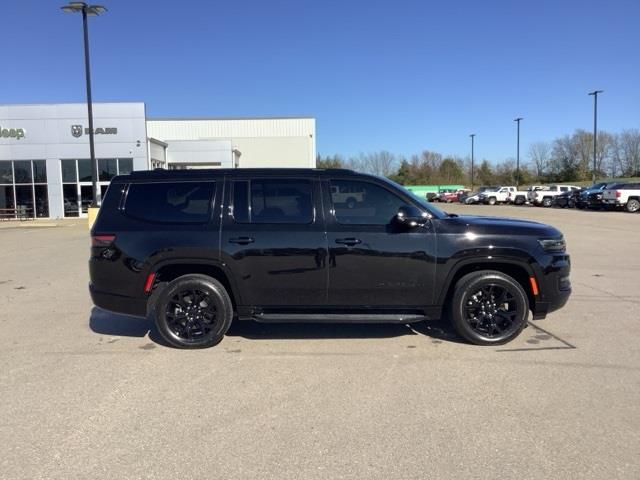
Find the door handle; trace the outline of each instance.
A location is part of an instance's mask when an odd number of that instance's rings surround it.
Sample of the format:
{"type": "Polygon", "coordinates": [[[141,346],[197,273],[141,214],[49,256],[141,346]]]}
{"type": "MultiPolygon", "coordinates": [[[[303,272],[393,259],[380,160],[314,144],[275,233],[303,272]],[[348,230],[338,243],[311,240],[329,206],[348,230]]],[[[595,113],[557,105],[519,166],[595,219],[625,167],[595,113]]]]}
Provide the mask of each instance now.
{"type": "Polygon", "coordinates": [[[234,237],[236,238],[231,238],[229,239],[229,243],[233,243],[241,245],[246,245],[254,242],[255,241],[253,238],[249,237],[234,237]]]}
{"type": "Polygon", "coordinates": [[[351,237],[349,238],[339,238],[335,240],[335,243],[342,244],[349,246],[353,246],[362,243],[362,241],[361,240],[356,238],[351,237]]]}

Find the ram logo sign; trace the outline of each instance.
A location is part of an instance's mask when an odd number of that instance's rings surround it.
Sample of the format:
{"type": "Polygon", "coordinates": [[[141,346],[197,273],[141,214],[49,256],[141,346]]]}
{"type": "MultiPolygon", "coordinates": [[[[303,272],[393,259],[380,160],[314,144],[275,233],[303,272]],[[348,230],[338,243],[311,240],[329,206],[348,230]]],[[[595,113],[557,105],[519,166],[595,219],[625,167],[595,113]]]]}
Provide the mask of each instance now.
{"type": "MultiPolygon", "coordinates": [[[[77,138],[83,135],[83,133],[87,135],[91,132],[89,128],[85,128],[81,125],[71,125],[71,132],[72,136],[77,138]]],[[[116,127],[109,127],[105,128],[99,127],[94,129],[94,135],[115,135],[118,133],[116,127]]]]}

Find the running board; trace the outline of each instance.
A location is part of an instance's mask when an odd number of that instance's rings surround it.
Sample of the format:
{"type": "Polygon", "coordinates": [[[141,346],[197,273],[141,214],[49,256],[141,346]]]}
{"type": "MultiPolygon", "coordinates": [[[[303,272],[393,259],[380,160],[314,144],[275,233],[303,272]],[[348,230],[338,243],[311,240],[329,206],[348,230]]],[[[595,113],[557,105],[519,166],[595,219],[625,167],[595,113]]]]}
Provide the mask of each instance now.
{"type": "Polygon", "coordinates": [[[426,316],[413,314],[320,314],[306,314],[294,313],[286,314],[256,314],[252,317],[255,321],[263,323],[400,323],[402,324],[420,322],[428,319],[426,316]]]}

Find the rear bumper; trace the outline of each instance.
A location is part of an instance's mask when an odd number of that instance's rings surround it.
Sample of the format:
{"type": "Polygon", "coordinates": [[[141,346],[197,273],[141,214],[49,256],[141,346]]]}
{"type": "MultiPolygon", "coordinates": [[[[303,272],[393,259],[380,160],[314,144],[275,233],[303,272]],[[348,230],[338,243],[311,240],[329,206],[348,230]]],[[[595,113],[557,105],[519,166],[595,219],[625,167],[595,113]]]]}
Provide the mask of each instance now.
{"type": "Polygon", "coordinates": [[[147,302],[147,298],[139,298],[123,296],[96,290],[93,284],[89,284],[89,289],[92,300],[95,305],[103,309],[117,313],[143,317],[146,317],[147,302]]]}

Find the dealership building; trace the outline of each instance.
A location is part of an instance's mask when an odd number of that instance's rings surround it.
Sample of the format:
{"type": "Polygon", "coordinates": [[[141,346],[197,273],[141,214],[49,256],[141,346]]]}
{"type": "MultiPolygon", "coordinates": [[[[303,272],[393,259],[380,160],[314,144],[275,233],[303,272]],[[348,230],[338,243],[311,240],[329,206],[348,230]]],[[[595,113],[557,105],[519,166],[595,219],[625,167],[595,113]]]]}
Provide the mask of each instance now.
{"type": "MultiPolygon", "coordinates": [[[[113,177],[133,170],[199,168],[295,167],[314,167],[316,154],[315,139],[315,119],[310,117],[278,118],[146,118],[144,102],[128,103],[93,103],[95,151],[98,167],[100,189],[103,194],[113,177]]],[[[84,216],[92,198],[91,168],[86,103],[63,104],[0,105],[0,216],[6,218],[14,215],[32,217],[55,218],[84,216]]]]}

